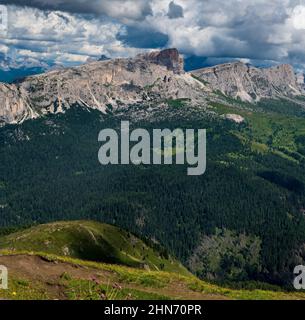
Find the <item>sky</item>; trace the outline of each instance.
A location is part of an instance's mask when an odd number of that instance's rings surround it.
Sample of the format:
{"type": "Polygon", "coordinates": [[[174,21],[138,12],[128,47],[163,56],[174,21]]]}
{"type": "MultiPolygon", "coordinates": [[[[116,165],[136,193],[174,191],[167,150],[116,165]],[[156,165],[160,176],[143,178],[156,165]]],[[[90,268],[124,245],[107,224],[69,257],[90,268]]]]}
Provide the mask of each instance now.
{"type": "Polygon", "coordinates": [[[258,65],[270,65],[280,63],[289,63],[294,65],[297,70],[305,70],[305,0],[134,0],[12,0],[4,1],[0,0],[0,4],[6,6],[8,13],[8,30],[0,32],[0,57],[14,60],[43,61],[66,65],[75,65],[105,55],[111,58],[133,56],[145,50],[174,47],[187,57],[197,56],[194,61],[203,61],[207,64],[214,64],[235,59],[258,65]]]}

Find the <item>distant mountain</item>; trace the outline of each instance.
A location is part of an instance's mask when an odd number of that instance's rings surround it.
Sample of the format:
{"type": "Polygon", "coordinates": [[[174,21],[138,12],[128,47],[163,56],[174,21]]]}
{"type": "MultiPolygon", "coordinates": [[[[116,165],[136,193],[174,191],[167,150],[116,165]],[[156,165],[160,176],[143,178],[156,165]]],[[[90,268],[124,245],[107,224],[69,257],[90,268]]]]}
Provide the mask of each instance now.
{"type": "Polygon", "coordinates": [[[76,104],[91,109],[96,109],[104,113],[109,109],[115,110],[121,106],[147,102],[160,103],[166,99],[173,99],[188,98],[194,101],[203,99],[203,84],[183,71],[183,60],[176,49],[168,49],[147,54],[139,55],[132,59],[118,59],[93,62],[78,67],[52,71],[44,74],[27,78],[23,81],[10,85],[0,83],[0,120],[9,123],[21,122],[27,119],[35,118],[48,113],[60,113],[76,104]]]}
{"type": "Polygon", "coordinates": [[[55,64],[50,62],[36,60],[38,59],[28,58],[20,60],[16,60],[9,58],[4,55],[0,55],[0,82],[11,83],[26,77],[46,72],[55,68],[60,68],[61,66],[55,64]]]}
{"type": "MultiPolygon", "coordinates": [[[[257,68],[241,62],[234,62],[196,70],[188,73],[184,71],[184,60],[176,49],[167,49],[138,55],[134,58],[110,60],[106,57],[101,57],[100,61],[95,61],[76,67],[50,71],[40,75],[32,76],[13,84],[0,84],[0,121],[6,123],[17,123],[51,113],[61,113],[75,105],[82,106],[89,109],[96,109],[104,113],[135,104],[148,104],[161,105],[165,100],[188,99],[192,105],[206,106],[209,100],[215,98],[215,92],[246,102],[255,103],[265,99],[274,99],[279,98],[294,99],[305,94],[304,75],[296,75],[291,65],[284,65],[268,68],[257,68]]],[[[27,69],[20,68],[10,72],[12,77],[20,76],[30,72],[37,73],[48,66],[33,67],[34,62],[27,61],[27,69]]],[[[304,101],[297,100],[298,104],[303,105],[304,101]]]]}
{"type": "MultiPolygon", "coordinates": [[[[186,56],[184,60],[185,60],[185,71],[189,72],[195,70],[206,68],[229,63],[243,61],[243,59],[241,58],[223,57],[211,57],[197,56],[191,55],[193,56],[186,56]]],[[[252,59],[248,61],[252,65],[258,68],[270,68],[270,67],[278,65],[276,62],[267,60],[266,61],[262,60],[252,59]]]]}
{"type": "MultiPolygon", "coordinates": [[[[191,73],[184,72],[182,59],[176,49],[140,54],[134,58],[92,62],[78,67],[52,71],[41,75],[33,76],[13,84],[0,84],[0,117],[4,125],[0,126],[0,200],[1,226],[23,225],[61,220],[92,219],[119,226],[136,234],[140,234],[161,244],[201,278],[230,281],[260,280],[288,286],[292,284],[293,267],[304,263],[305,251],[305,141],[304,76],[295,74],[291,66],[286,65],[264,69],[257,68],[241,63],[232,63],[198,70],[191,73]],[[205,175],[192,178],[186,175],[185,166],[175,165],[101,166],[97,159],[99,131],[104,128],[118,128],[122,119],[130,119],[133,126],[151,130],[155,128],[207,128],[207,160],[208,168],[205,175]]],[[[48,233],[41,227],[22,233],[22,237],[6,238],[3,247],[15,249],[34,248],[58,254],[65,252],[76,258],[84,245],[75,246],[75,239],[84,237],[86,243],[93,244],[91,233],[80,231],[74,225],[67,240],[61,231],[58,238],[40,236],[48,233]],[[40,237],[33,235],[38,229],[40,237]],[[36,243],[29,243],[32,236],[36,243]],[[65,242],[56,241],[64,237],[65,242]]],[[[103,232],[92,232],[98,243],[102,243],[103,232]]]]}
{"type": "Polygon", "coordinates": [[[224,94],[234,98],[238,98],[243,101],[251,102],[255,102],[265,98],[274,98],[293,97],[303,95],[305,94],[304,79],[300,75],[296,75],[291,65],[284,65],[268,68],[257,68],[241,62],[233,62],[193,71],[192,74],[197,78],[205,82],[207,86],[214,90],[218,90],[224,94]]]}
{"type": "Polygon", "coordinates": [[[30,68],[22,67],[16,69],[12,68],[8,70],[1,70],[0,68],[0,82],[12,83],[13,82],[20,79],[24,78],[28,76],[44,73],[46,69],[42,67],[34,67],[30,68]]]}

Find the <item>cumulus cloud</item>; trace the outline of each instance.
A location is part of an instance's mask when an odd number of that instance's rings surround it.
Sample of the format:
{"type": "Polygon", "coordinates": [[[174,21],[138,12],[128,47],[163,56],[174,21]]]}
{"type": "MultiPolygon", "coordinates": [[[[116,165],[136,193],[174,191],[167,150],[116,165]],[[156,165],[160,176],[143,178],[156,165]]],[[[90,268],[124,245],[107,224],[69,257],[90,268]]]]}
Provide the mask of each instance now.
{"type": "Polygon", "coordinates": [[[292,12],[291,18],[293,22],[294,27],[299,30],[305,30],[305,6],[303,5],[299,5],[295,7],[292,12]]]}
{"type": "Polygon", "coordinates": [[[131,55],[143,49],[163,47],[176,47],[187,56],[209,57],[210,59],[248,59],[247,61],[274,61],[291,63],[301,68],[305,63],[305,0],[176,0],[94,0],[90,1],[78,0],[0,0],[0,4],[13,4],[17,6],[9,6],[14,12],[9,29],[9,36],[5,39],[0,39],[0,52],[7,52],[25,50],[58,59],[82,60],[103,54],[108,56],[131,55]]]}
{"type": "Polygon", "coordinates": [[[305,35],[304,31],[305,11],[305,2],[292,0],[275,0],[271,1],[261,0],[233,0],[229,1],[221,0],[176,0],[175,4],[183,7],[183,18],[175,20],[169,18],[167,12],[171,2],[153,0],[151,4],[153,15],[145,18],[154,29],[168,35],[169,39],[168,45],[177,47],[186,54],[210,57],[225,57],[267,60],[276,60],[280,62],[305,63],[305,35]]]}
{"type": "Polygon", "coordinates": [[[89,57],[99,57],[103,54],[109,56],[126,56],[134,54],[139,50],[132,48],[125,48],[123,43],[116,36],[123,26],[115,21],[108,18],[87,18],[79,14],[74,14],[58,11],[44,11],[34,8],[9,6],[9,26],[7,36],[0,38],[0,52],[16,57],[33,57],[51,61],[74,64],[86,62],[89,57]]]}

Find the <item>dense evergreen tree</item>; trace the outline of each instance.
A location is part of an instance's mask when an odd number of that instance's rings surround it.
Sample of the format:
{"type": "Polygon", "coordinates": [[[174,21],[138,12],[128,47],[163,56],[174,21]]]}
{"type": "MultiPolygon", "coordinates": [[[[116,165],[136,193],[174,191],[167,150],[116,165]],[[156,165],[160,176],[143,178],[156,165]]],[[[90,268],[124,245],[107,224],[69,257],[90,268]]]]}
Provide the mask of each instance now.
{"type": "MultiPolygon", "coordinates": [[[[170,252],[186,263],[198,246],[203,235],[214,235],[217,228],[257,237],[261,242],[260,263],[262,267],[260,273],[247,275],[251,278],[280,282],[288,281],[299,256],[295,254],[305,242],[304,203],[304,186],[305,180],[304,161],[292,161],[271,152],[259,153],[251,149],[251,128],[246,124],[239,125],[211,116],[190,119],[181,117],[175,119],[140,123],[137,127],[156,128],[208,128],[208,154],[207,171],[203,176],[191,177],[186,175],[186,166],[143,166],[100,166],[97,156],[100,145],[97,140],[100,129],[119,126],[120,119],[111,116],[103,117],[98,113],[75,108],[63,114],[26,122],[19,126],[6,126],[0,129],[0,223],[2,227],[20,226],[58,220],[93,219],[117,225],[159,242],[170,252]],[[241,129],[249,140],[242,140],[236,135],[241,129]]],[[[305,140],[297,139],[301,150],[305,140]]],[[[304,158],[300,150],[298,157],[304,158]]]]}

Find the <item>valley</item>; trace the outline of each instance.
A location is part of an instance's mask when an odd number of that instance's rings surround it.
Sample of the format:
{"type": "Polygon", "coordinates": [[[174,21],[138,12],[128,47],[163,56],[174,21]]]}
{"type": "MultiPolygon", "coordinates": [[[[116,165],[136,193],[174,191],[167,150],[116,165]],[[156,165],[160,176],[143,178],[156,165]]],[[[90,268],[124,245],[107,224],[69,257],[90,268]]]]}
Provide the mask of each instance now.
{"type": "MultiPolygon", "coordinates": [[[[249,281],[258,287],[262,284],[279,286],[284,290],[291,290],[294,267],[305,261],[305,225],[304,208],[305,180],[304,167],[305,129],[303,84],[288,66],[267,71],[253,70],[241,65],[219,66],[216,71],[219,79],[231,79],[225,86],[210,79],[210,70],[187,73],[183,71],[183,62],[175,49],[167,51],[139,56],[135,58],[93,62],[80,67],[56,71],[28,78],[12,85],[1,85],[0,169],[0,233],[4,235],[14,229],[33,227],[49,222],[91,220],[114,225],[161,247],[178,263],[179,272],[191,272],[202,280],[228,286],[239,285],[246,290],[249,281]],[[207,129],[207,170],[203,176],[187,177],[185,165],[135,165],[101,166],[98,160],[98,132],[110,128],[119,132],[121,121],[130,121],[130,129],[143,128],[152,133],[154,129],[207,129]],[[235,80],[249,96],[255,91],[255,99],[245,99],[236,93],[235,80]],[[271,89],[262,93],[262,83],[271,89]]],[[[139,267],[134,260],[120,254],[110,263],[123,261],[130,267],[139,267]]],[[[22,253],[31,241],[31,232],[24,244],[21,240],[15,250],[22,253]]],[[[42,251],[46,254],[61,256],[61,252],[43,246],[42,251]]],[[[93,260],[78,253],[69,258],[93,260]]],[[[0,239],[0,248],[7,248],[8,242],[0,239]]],[[[63,239],[62,247],[69,243],[70,239],[63,239]]],[[[113,245],[116,239],[110,239],[107,245],[113,245]]],[[[33,252],[38,251],[33,240],[33,252]]],[[[148,261],[150,268],[157,263],[148,261]]],[[[171,265],[161,262],[165,269],[171,265]]]]}

